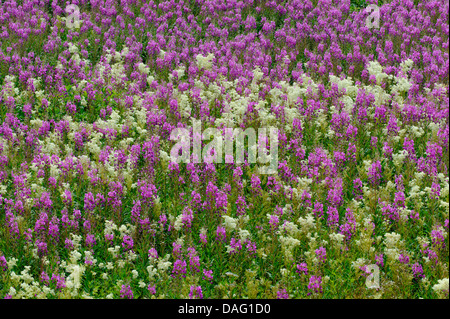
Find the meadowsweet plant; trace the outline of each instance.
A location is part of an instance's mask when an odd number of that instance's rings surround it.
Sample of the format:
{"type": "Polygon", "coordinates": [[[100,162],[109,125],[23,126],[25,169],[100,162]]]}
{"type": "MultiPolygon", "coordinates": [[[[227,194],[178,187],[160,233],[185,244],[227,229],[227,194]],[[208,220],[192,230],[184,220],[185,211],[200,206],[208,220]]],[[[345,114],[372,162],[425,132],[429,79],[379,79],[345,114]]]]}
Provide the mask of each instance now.
{"type": "Polygon", "coordinates": [[[69,4],[56,1],[11,1],[0,4],[0,297],[5,299],[36,298],[64,299],[239,298],[448,298],[449,244],[449,1],[436,0],[416,1],[209,1],[79,0],[69,4]]]}

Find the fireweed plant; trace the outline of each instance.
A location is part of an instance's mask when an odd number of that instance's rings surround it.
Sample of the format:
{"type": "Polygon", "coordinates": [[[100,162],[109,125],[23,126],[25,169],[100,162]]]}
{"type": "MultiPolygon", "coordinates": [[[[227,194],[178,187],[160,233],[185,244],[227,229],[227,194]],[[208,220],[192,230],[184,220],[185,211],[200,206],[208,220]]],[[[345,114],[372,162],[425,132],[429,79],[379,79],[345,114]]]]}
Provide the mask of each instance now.
{"type": "Polygon", "coordinates": [[[0,5],[0,297],[6,298],[449,298],[449,48],[448,1],[299,1],[234,0],[152,1],[92,1],[5,0],[0,5]],[[203,128],[276,128],[278,133],[278,165],[275,174],[259,174],[258,163],[173,162],[170,157],[172,129],[188,128],[191,141],[201,138],[192,132],[193,121],[200,121],[203,128]],[[379,27],[368,27],[366,5],[379,5],[379,27]],[[379,286],[370,288],[365,284],[374,266],[379,268],[379,286]],[[70,24],[66,8],[70,3],[79,7],[78,23],[70,24]]]}

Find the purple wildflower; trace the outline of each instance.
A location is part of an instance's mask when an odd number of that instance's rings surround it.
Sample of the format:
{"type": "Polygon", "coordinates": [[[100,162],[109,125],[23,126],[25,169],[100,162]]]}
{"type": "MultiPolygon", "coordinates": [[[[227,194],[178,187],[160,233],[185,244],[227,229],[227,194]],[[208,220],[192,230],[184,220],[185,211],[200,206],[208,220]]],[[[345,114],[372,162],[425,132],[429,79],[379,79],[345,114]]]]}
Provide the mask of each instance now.
{"type": "Polygon", "coordinates": [[[134,297],[132,290],[130,285],[122,285],[120,292],[120,298],[125,299],[133,299],[134,297]]]}

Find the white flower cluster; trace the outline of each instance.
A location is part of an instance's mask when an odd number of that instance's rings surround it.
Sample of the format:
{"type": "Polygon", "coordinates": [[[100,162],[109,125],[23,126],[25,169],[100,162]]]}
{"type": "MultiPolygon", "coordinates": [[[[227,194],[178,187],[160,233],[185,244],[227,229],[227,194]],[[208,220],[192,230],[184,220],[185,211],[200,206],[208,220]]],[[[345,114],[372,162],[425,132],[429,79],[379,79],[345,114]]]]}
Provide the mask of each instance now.
{"type": "Polygon", "coordinates": [[[392,261],[394,261],[398,259],[400,253],[399,249],[402,243],[401,239],[400,241],[401,235],[394,232],[391,233],[386,233],[384,242],[385,244],[385,252],[388,258],[392,261]]]}
{"type": "Polygon", "coordinates": [[[278,237],[285,255],[286,259],[291,259],[293,255],[292,253],[294,248],[300,245],[300,241],[297,239],[290,236],[280,236],[278,237]]]}
{"type": "Polygon", "coordinates": [[[338,89],[340,90],[345,89],[346,91],[346,96],[348,96],[349,97],[352,102],[352,98],[355,98],[358,90],[358,87],[354,85],[354,80],[350,77],[348,77],[341,79],[334,75],[330,74],[329,78],[331,83],[334,83],[338,85],[338,89]]]}
{"type": "Polygon", "coordinates": [[[174,229],[178,231],[182,228],[183,224],[183,215],[181,212],[176,218],[174,224],[174,229]]]}
{"type": "Polygon", "coordinates": [[[246,240],[251,238],[251,235],[249,231],[245,229],[239,229],[239,236],[242,241],[246,241],[246,240]]]}
{"type": "Polygon", "coordinates": [[[170,257],[170,255],[168,254],[163,257],[165,258],[159,258],[158,265],[158,270],[163,273],[167,271],[172,264],[172,263],[168,261],[170,257]]]}
{"type": "Polygon", "coordinates": [[[409,154],[408,151],[404,150],[401,150],[397,153],[392,154],[394,164],[396,167],[400,167],[403,163],[405,159],[408,155],[409,154]]]}
{"type": "Polygon", "coordinates": [[[224,215],[222,216],[224,220],[224,225],[227,232],[231,231],[235,229],[237,225],[237,219],[235,219],[227,215],[224,215]]]}
{"type": "Polygon", "coordinates": [[[4,79],[3,86],[2,85],[3,96],[4,100],[7,100],[8,97],[14,97],[18,95],[19,95],[19,89],[15,87],[16,76],[6,75],[4,79]]]}
{"type": "MultiPolygon", "coordinates": [[[[179,79],[184,76],[185,72],[185,66],[183,65],[181,65],[176,69],[173,71],[177,74],[177,78],[179,79]]],[[[173,74],[171,74],[173,73],[169,74],[169,80],[172,81],[173,79],[173,74]]]]}
{"type": "Polygon", "coordinates": [[[403,73],[407,74],[406,73],[411,70],[414,64],[414,61],[412,59],[408,59],[406,60],[401,62],[400,65],[401,68],[403,72],[403,73]]]}
{"type": "Polygon", "coordinates": [[[314,214],[310,213],[306,216],[306,218],[299,217],[298,222],[300,224],[301,228],[301,232],[306,234],[307,233],[311,230],[315,228],[314,214]]]}
{"type": "Polygon", "coordinates": [[[191,116],[191,112],[192,108],[191,107],[191,103],[188,95],[187,92],[183,92],[182,94],[174,94],[177,98],[178,105],[180,114],[184,117],[186,118],[190,118],[191,116]]]}
{"type": "Polygon", "coordinates": [[[358,258],[357,260],[352,262],[352,267],[357,270],[361,267],[370,263],[370,261],[364,258],[358,258]]]}
{"type": "Polygon", "coordinates": [[[255,83],[261,80],[264,74],[261,71],[259,67],[258,67],[254,69],[253,73],[253,77],[252,82],[255,83]]]}
{"type": "Polygon", "coordinates": [[[200,55],[200,54],[196,56],[196,59],[198,67],[201,69],[203,68],[209,70],[212,68],[212,61],[215,57],[213,53],[210,53],[206,56],[200,55]]]}
{"type": "Polygon", "coordinates": [[[52,289],[45,286],[40,287],[39,282],[34,280],[34,279],[29,273],[31,266],[25,266],[19,276],[13,271],[11,271],[11,279],[15,286],[21,288],[18,290],[11,286],[9,291],[9,295],[16,299],[28,299],[35,298],[42,299],[46,298],[48,294],[55,295],[55,291],[52,289]]]}
{"type": "Polygon", "coordinates": [[[433,286],[432,289],[442,298],[448,298],[449,296],[449,278],[446,278],[438,280],[438,283],[433,286]]]}
{"type": "Polygon", "coordinates": [[[329,236],[331,241],[332,241],[334,247],[339,249],[343,247],[343,243],[345,236],[344,234],[338,233],[331,233],[329,236]]]}
{"type": "Polygon", "coordinates": [[[141,62],[140,64],[139,62],[138,69],[140,72],[148,75],[150,70],[148,66],[141,62]]]}
{"type": "Polygon", "coordinates": [[[66,287],[71,290],[71,295],[74,297],[78,295],[78,291],[81,287],[81,279],[85,271],[85,266],[76,264],[77,263],[72,263],[66,266],[66,271],[70,273],[70,274],[66,279],[66,287]]]}
{"type": "Polygon", "coordinates": [[[279,230],[280,234],[281,233],[287,232],[290,236],[294,237],[296,237],[299,235],[300,231],[297,225],[291,222],[287,221],[284,222],[284,223],[280,225],[279,230]]]}
{"type": "Polygon", "coordinates": [[[379,85],[386,79],[391,77],[389,75],[383,72],[383,68],[379,63],[378,61],[370,61],[367,70],[368,71],[370,75],[375,75],[376,79],[376,84],[379,85]]]}

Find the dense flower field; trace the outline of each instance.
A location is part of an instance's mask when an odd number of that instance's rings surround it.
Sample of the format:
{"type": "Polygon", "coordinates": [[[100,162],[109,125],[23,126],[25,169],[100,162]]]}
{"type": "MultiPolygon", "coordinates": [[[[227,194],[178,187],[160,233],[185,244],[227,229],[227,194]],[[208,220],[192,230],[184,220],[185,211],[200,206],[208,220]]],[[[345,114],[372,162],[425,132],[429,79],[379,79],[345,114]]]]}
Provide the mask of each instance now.
{"type": "Polygon", "coordinates": [[[449,1],[251,0],[90,1],[4,0],[0,6],[0,298],[449,298],[449,244],[449,1]],[[171,132],[176,128],[186,128],[194,141],[193,123],[197,121],[206,128],[277,128],[278,160],[276,174],[260,174],[259,163],[228,161],[221,163],[177,163],[171,155],[171,132]],[[379,6],[379,26],[367,26],[369,4],[379,6]],[[65,9],[73,3],[80,16],[65,9]]]}

